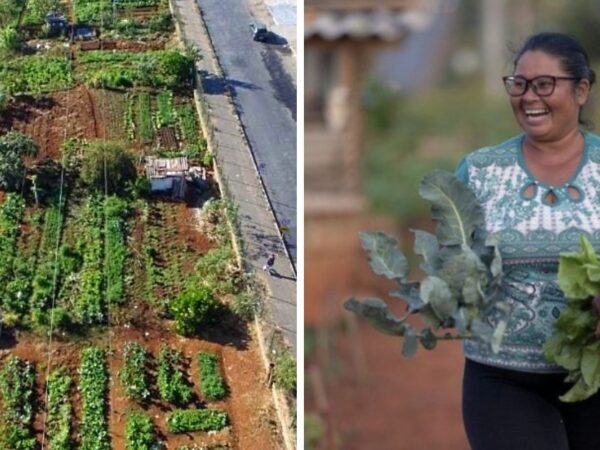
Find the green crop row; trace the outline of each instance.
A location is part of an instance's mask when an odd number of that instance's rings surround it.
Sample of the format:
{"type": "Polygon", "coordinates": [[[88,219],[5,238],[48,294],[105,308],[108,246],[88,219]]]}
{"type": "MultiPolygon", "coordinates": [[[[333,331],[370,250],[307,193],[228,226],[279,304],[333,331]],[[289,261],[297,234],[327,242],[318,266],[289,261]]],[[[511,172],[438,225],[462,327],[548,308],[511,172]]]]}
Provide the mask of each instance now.
{"type": "Polygon", "coordinates": [[[124,116],[123,121],[124,119],[124,128],[127,132],[128,138],[131,142],[135,140],[135,130],[134,109],[134,105],[135,95],[131,93],[126,94],[127,99],[126,101],[127,105],[124,116]]]}
{"type": "Polygon", "coordinates": [[[179,51],[173,50],[133,53],[120,51],[110,52],[94,51],[86,52],[78,58],[81,70],[78,74],[78,79],[93,87],[124,88],[139,86],[173,89],[192,82],[194,71],[194,61],[191,57],[179,51]]]}
{"type": "Polygon", "coordinates": [[[125,263],[127,256],[127,248],[125,238],[126,228],[127,203],[123,200],[114,196],[110,196],[105,201],[106,227],[105,244],[106,252],[105,265],[104,269],[106,292],[106,300],[107,304],[122,303],[124,294],[124,281],[125,263]]]}
{"type": "Polygon", "coordinates": [[[177,410],[172,412],[167,415],[167,430],[172,433],[181,433],[199,431],[217,431],[227,426],[228,418],[225,412],[215,409],[198,409],[196,410],[177,410]]]}
{"type": "Polygon", "coordinates": [[[55,285],[58,280],[60,267],[56,267],[58,261],[56,254],[60,237],[62,225],[62,211],[60,205],[53,205],[46,210],[44,227],[38,257],[37,269],[32,283],[33,289],[31,300],[32,307],[36,309],[43,309],[48,306],[55,291],[55,285]]]}
{"type": "Polygon", "coordinates": [[[105,399],[108,387],[108,376],[105,359],[105,354],[103,350],[97,347],[89,347],[82,351],[81,358],[79,387],[82,397],[81,440],[81,450],[110,450],[108,427],[105,399]]]}
{"type": "Polygon", "coordinates": [[[29,362],[11,355],[0,371],[0,396],[2,400],[2,408],[1,417],[3,425],[0,429],[0,448],[5,449],[34,450],[37,446],[37,441],[32,431],[33,411],[33,398],[35,378],[34,368],[29,362]]]}
{"type": "Polygon", "coordinates": [[[70,437],[72,420],[72,413],[73,409],[69,399],[72,385],[72,380],[63,367],[56,370],[49,376],[47,390],[48,388],[47,422],[46,426],[48,443],[49,450],[71,450],[72,446],[70,437]]]}
{"type": "Polygon", "coordinates": [[[173,109],[173,97],[172,92],[168,91],[163,91],[158,94],[157,98],[158,108],[156,115],[156,120],[157,128],[169,126],[173,126],[176,122],[176,117],[175,113],[173,109]]]}
{"type": "Polygon", "coordinates": [[[143,346],[136,342],[131,341],[126,343],[123,353],[124,364],[120,372],[120,380],[125,392],[126,396],[131,399],[138,401],[142,401],[148,399],[150,395],[148,370],[149,358],[149,353],[143,346]]]}
{"type": "Polygon", "coordinates": [[[25,203],[23,197],[18,194],[9,193],[4,202],[0,207],[0,291],[4,291],[7,284],[10,280],[12,276],[16,244],[25,207],[25,203]]]}
{"type": "Polygon", "coordinates": [[[182,367],[182,353],[163,345],[160,351],[158,362],[158,373],[157,380],[159,392],[162,399],[173,404],[182,405],[189,403],[192,397],[192,390],[185,380],[185,376],[182,367]]]}
{"type": "Polygon", "coordinates": [[[83,264],[80,275],[80,285],[74,312],[79,322],[83,324],[92,324],[104,322],[104,308],[102,295],[103,277],[102,263],[103,251],[103,244],[102,233],[104,222],[103,205],[101,197],[97,195],[91,195],[85,207],[83,222],[83,227],[85,231],[81,234],[78,246],[83,256],[83,264]]]}
{"type": "Polygon", "coordinates": [[[194,144],[198,141],[199,135],[198,131],[196,110],[193,106],[189,104],[185,104],[177,109],[177,115],[179,119],[179,124],[180,128],[183,138],[187,144],[194,144]]]}
{"type": "Polygon", "coordinates": [[[139,131],[140,140],[142,144],[147,144],[152,142],[154,138],[154,130],[151,115],[151,98],[149,93],[143,92],[138,95],[138,109],[139,131]]]}
{"type": "Polygon", "coordinates": [[[227,392],[225,384],[219,369],[219,361],[217,355],[209,352],[199,352],[197,359],[200,370],[200,384],[202,393],[204,397],[210,400],[218,400],[222,399],[226,396],[227,392]]]}
{"type": "Polygon", "coordinates": [[[133,412],[128,415],[125,430],[126,450],[154,450],[158,448],[158,444],[156,435],[156,431],[151,419],[145,414],[137,412],[133,412]]]}
{"type": "Polygon", "coordinates": [[[41,56],[34,55],[25,57],[8,59],[0,62],[0,78],[5,89],[11,94],[22,93],[41,94],[69,88],[73,85],[73,80],[70,62],[65,58],[41,56]]]}
{"type": "Polygon", "coordinates": [[[3,312],[2,322],[10,326],[17,326],[26,316],[30,310],[30,304],[29,300],[32,292],[32,281],[37,263],[37,251],[42,233],[43,215],[41,211],[25,210],[22,219],[23,226],[27,231],[17,239],[12,267],[8,283],[4,287],[2,300],[3,312]]]}

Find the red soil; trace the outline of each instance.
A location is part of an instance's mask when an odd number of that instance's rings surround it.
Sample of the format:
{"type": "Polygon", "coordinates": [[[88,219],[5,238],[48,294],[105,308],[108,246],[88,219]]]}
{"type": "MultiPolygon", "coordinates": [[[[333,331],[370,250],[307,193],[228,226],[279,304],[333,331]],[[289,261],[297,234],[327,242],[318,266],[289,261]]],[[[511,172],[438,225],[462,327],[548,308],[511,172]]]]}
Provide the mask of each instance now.
{"type": "MultiPolygon", "coordinates": [[[[391,285],[372,273],[358,239],[358,231],[366,229],[385,229],[406,243],[412,242],[409,232],[400,232],[387,221],[357,216],[307,218],[305,232],[305,315],[307,328],[315,333],[315,350],[308,356],[305,369],[306,411],[320,414],[328,428],[319,450],[359,450],[368,449],[389,450],[464,450],[469,448],[463,431],[460,402],[463,359],[459,343],[443,343],[431,353],[421,349],[410,361],[402,357],[400,339],[383,335],[343,310],[342,303],[348,297],[385,296],[391,285]]],[[[403,304],[392,299],[387,302],[400,315],[403,310],[403,304]]]]}

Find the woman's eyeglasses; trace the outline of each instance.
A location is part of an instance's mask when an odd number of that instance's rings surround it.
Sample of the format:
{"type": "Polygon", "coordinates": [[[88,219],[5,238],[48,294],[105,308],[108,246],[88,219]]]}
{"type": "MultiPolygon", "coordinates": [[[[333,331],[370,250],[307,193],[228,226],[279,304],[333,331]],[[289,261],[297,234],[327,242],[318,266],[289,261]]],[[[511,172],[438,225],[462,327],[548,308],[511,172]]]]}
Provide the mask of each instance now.
{"type": "Polygon", "coordinates": [[[507,92],[510,96],[522,96],[527,90],[529,85],[531,85],[533,92],[540,97],[549,96],[553,94],[557,80],[579,80],[579,78],[544,75],[528,79],[522,76],[518,75],[516,76],[505,76],[502,78],[507,92]]]}

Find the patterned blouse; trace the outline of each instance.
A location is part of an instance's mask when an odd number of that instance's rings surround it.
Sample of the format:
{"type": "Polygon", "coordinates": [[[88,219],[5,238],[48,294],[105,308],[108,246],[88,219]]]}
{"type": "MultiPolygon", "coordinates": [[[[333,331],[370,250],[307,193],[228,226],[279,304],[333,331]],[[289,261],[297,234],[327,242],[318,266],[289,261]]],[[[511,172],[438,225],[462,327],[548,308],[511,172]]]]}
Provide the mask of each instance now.
{"type": "MultiPolygon", "coordinates": [[[[585,143],[584,153],[576,172],[565,185],[551,186],[537,180],[529,171],[523,159],[522,147],[524,135],[517,136],[499,145],[480,149],[466,156],[458,165],[456,174],[476,195],[484,209],[486,228],[489,233],[498,233],[500,237],[500,250],[503,261],[503,292],[514,309],[499,353],[494,355],[489,345],[475,340],[465,340],[464,349],[466,357],[477,362],[509,369],[532,372],[564,372],[559,366],[546,360],[542,351],[543,342],[553,331],[553,323],[567,303],[556,282],[559,253],[567,251],[579,251],[579,234],[585,235],[596,249],[600,248],[600,137],[591,133],[583,132],[585,143]]],[[[493,325],[494,317],[487,317],[488,322],[493,325]]]]}

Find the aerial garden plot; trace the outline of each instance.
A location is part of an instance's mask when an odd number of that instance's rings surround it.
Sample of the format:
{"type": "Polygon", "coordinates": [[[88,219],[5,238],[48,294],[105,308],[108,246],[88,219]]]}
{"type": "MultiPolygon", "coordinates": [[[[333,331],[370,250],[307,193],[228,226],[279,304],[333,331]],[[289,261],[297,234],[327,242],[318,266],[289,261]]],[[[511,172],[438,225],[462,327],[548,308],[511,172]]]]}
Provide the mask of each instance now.
{"type": "Polygon", "coordinates": [[[220,193],[212,174],[212,159],[200,130],[192,94],[195,51],[178,43],[168,5],[161,0],[73,0],[0,0],[0,449],[231,449],[265,450],[281,446],[262,363],[249,321],[257,303],[238,267],[232,244],[230,221],[236,210],[220,193]]]}

